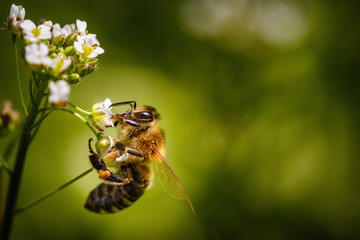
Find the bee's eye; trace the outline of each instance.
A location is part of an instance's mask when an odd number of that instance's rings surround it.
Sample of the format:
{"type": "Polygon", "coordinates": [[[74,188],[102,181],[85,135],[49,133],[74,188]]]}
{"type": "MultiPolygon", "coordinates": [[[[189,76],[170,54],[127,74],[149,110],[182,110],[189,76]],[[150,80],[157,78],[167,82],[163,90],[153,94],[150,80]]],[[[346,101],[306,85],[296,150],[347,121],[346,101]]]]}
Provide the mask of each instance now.
{"type": "Polygon", "coordinates": [[[137,119],[144,120],[153,120],[153,116],[150,112],[144,111],[140,111],[142,112],[135,112],[134,115],[137,119]]]}

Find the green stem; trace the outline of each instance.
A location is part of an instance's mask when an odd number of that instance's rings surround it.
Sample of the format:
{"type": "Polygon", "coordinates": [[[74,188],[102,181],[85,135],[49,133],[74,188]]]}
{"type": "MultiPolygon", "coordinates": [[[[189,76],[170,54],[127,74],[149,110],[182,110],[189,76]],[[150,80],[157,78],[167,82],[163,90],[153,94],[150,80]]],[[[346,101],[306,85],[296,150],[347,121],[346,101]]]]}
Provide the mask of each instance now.
{"type": "Polygon", "coordinates": [[[8,142],[4,150],[2,155],[5,161],[8,161],[11,154],[14,148],[16,147],[18,138],[21,132],[19,130],[21,129],[17,130],[13,133],[8,142]]]}
{"type": "Polygon", "coordinates": [[[31,130],[32,126],[36,119],[41,101],[44,96],[44,93],[47,86],[47,81],[42,81],[38,86],[38,90],[34,98],[34,102],[30,106],[30,110],[25,120],[21,135],[17,153],[13,172],[11,176],[9,187],[8,186],[7,198],[1,234],[0,239],[5,240],[9,239],[14,216],[15,207],[17,203],[23,169],[27,152],[31,142],[32,137],[31,130]]]}
{"type": "Polygon", "coordinates": [[[10,168],[8,164],[1,155],[0,157],[0,167],[3,167],[10,175],[12,174],[12,170],[10,168]]]}
{"type": "Polygon", "coordinates": [[[86,115],[92,115],[92,113],[85,110],[75,105],[70,102],[68,102],[69,105],[74,108],[81,113],[85,114],[86,115]]]}
{"type": "Polygon", "coordinates": [[[50,197],[61,190],[85,176],[93,170],[93,168],[91,168],[87,170],[74,178],[66,183],[62,185],[56,189],[38,198],[24,205],[17,209],[15,213],[18,214],[23,212],[27,210],[41,202],[46,199],[50,197]]]}
{"type": "Polygon", "coordinates": [[[22,90],[21,82],[20,77],[19,63],[18,54],[17,46],[16,35],[12,35],[13,39],[14,46],[15,52],[16,65],[17,77],[18,85],[19,89],[19,93],[22,105],[26,116],[28,116],[28,112],[26,106],[23,95],[22,90]]]}
{"type": "Polygon", "coordinates": [[[58,109],[54,109],[57,110],[64,111],[74,115],[75,116],[87,125],[97,138],[99,140],[101,138],[101,134],[93,127],[92,126],[86,119],[79,114],[69,109],[63,108],[56,108],[58,109]]]}
{"type": "Polygon", "coordinates": [[[0,171],[0,235],[2,231],[3,219],[4,206],[3,199],[3,173],[4,172],[0,171]]]}

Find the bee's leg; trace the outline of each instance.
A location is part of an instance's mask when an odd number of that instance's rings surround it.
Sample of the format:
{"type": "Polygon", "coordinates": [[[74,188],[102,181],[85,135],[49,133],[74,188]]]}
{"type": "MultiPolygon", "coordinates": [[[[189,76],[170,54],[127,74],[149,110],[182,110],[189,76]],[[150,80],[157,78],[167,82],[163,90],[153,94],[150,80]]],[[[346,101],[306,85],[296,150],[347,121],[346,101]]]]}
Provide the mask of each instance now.
{"type": "Polygon", "coordinates": [[[126,147],[125,145],[119,142],[117,142],[116,141],[115,146],[122,151],[126,152],[127,153],[135,156],[142,157],[142,154],[138,151],[134,149],[126,147]]]}
{"type": "Polygon", "coordinates": [[[128,124],[135,127],[140,127],[140,125],[136,122],[132,120],[128,119],[124,117],[119,114],[113,114],[111,117],[111,118],[116,120],[115,125],[115,126],[120,123],[121,124],[128,124]]]}
{"type": "Polygon", "coordinates": [[[117,182],[121,183],[125,181],[124,180],[117,176],[107,169],[105,164],[104,162],[99,155],[94,152],[91,146],[91,143],[92,139],[89,139],[89,150],[91,154],[90,156],[89,154],[89,158],[92,165],[99,175],[99,177],[105,180],[113,182],[117,182]]]}
{"type": "Polygon", "coordinates": [[[110,107],[115,106],[130,104],[133,110],[137,109],[136,108],[136,101],[123,101],[125,102],[120,102],[111,104],[110,107]]]}

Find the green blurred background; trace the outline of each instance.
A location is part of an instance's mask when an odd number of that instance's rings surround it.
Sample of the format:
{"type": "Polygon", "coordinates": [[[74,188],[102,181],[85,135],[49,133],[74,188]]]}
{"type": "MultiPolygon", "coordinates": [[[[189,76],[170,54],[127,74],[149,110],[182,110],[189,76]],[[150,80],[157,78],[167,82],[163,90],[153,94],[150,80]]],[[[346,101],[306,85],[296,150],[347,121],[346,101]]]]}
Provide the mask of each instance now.
{"type": "MultiPolygon", "coordinates": [[[[89,1],[15,1],[26,9],[26,18],[38,23],[41,18],[65,25],[79,19],[87,21],[89,30],[95,34],[106,52],[100,56],[99,70],[84,78],[81,84],[72,88],[71,102],[88,109],[97,100],[109,97],[114,101],[136,100],[140,104],[154,105],[164,117],[159,123],[167,137],[168,161],[180,179],[195,207],[197,216],[193,216],[186,203],[172,198],[164,192],[158,182],[132,207],[113,215],[96,215],[82,208],[88,193],[100,182],[94,172],[49,199],[17,217],[13,229],[13,239],[276,239],[354,239],[360,235],[360,161],[359,93],[360,67],[360,1],[258,0],[89,1]]],[[[21,205],[57,187],[90,167],[87,155],[87,139],[93,135],[82,123],[69,114],[57,111],[46,120],[30,149],[25,166],[19,201],[21,205]]],[[[15,62],[11,37],[4,29],[0,34],[0,69],[1,75],[0,100],[11,99],[17,109],[21,109],[16,81],[15,62]]],[[[12,1],[4,0],[0,2],[0,18],[6,21],[12,1]]],[[[30,72],[21,60],[23,88],[27,88],[30,72]]],[[[8,139],[1,139],[1,151],[8,139]]]]}

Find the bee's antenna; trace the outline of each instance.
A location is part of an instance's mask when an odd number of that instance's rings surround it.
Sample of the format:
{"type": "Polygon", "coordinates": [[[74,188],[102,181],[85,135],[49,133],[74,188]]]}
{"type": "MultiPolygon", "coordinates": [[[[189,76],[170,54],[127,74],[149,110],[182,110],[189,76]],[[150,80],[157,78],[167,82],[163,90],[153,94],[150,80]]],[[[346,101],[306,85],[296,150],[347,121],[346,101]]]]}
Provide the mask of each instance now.
{"type": "Polygon", "coordinates": [[[123,101],[125,102],[120,102],[111,104],[110,107],[114,106],[118,106],[123,105],[130,104],[132,108],[132,110],[135,110],[136,108],[136,101],[123,101]]]}

